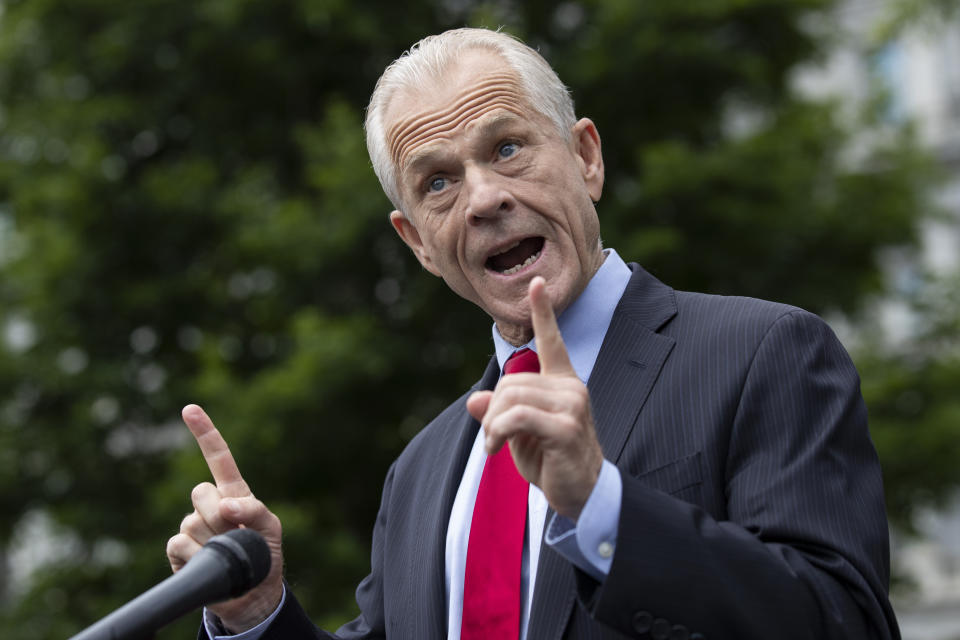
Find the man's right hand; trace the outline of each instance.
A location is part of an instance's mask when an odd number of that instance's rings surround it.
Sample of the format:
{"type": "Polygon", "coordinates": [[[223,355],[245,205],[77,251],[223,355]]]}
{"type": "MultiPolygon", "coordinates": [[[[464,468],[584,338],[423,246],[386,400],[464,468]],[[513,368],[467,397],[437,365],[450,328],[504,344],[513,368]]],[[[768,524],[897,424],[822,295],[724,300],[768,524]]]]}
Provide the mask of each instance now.
{"type": "Polygon", "coordinates": [[[204,482],[194,488],[191,495],[194,511],[182,520],[179,533],[168,540],[166,551],[172,570],[176,573],[213,536],[241,527],[253,529],[263,536],[271,551],[271,570],[261,584],[243,596],[208,607],[210,611],[219,617],[226,628],[235,634],[254,627],[269,616],[279,605],[283,591],[282,579],[283,561],[281,542],[281,524],[279,518],[255,497],[241,475],[225,441],[204,411],[198,405],[187,405],[182,412],[183,419],[198,443],[215,483],[204,482]]]}

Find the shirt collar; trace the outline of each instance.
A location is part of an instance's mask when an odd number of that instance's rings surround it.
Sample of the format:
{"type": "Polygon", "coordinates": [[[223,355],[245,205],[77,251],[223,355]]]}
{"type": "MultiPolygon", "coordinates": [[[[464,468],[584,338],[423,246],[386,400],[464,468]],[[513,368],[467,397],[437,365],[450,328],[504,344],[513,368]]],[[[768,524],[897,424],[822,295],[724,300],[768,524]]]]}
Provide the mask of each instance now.
{"type": "MultiPolygon", "coordinates": [[[[605,259],[582,293],[558,318],[558,325],[573,366],[580,380],[587,383],[616,307],[633,273],[613,248],[604,250],[605,259]]],[[[492,331],[498,363],[501,369],[508,358],[521,347],[515,347],[502,338],[495,324],[492,331]]],[[[534,339],[524,346],[536,350],[534,339]]]]}

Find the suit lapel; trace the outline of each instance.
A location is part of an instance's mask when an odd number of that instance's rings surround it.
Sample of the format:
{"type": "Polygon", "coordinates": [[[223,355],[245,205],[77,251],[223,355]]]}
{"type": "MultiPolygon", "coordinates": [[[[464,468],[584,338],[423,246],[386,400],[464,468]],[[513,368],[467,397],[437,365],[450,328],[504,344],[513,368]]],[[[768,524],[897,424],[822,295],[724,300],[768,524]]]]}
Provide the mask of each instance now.
{"type": "Polygon", "coordinates": [[[623,448],[637,421],[638,416],[674,345],[674,340],[656,332],[676,314],[676,304],[674,291],[651,276],[637,265],[631,264],[634,273],[612,319],[588,383],[597,435],[606,458],[615,463],[619,462],[623,448]]]}
{"type": "MultiPolygon", "coordinates": [[[[662,284],[637,265],[630,263],[633,275],[615,311],[588,383],[597,435],[606,459],[617,463],[640,412],[674,345],[674,339],[655,333],[676,314],[676,303],[673,289],[662,284]]],[[[575,602],[576,585],[573,566],[543,541],[527,640],[554,640],[561,637],[566,627],[575,602]]],[[[547,515],[547,524],[554,513],[551,508],[547,515]]]]}

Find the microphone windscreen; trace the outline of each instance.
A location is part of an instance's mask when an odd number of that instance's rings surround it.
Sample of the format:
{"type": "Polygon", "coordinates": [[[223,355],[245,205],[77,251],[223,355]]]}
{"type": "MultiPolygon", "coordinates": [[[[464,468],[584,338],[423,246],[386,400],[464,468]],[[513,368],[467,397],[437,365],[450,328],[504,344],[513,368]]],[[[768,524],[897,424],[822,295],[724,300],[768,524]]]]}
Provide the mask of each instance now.
{"type": "Polygon", "coordinates": [[[239,596],[260,583],[270,571],[271,559],[269,547],[263,537],[257,532],[248,528],[240,528],[210,538],[204,546],[218,552],[228,560],[230,567],[231,597],[239,596]]]}

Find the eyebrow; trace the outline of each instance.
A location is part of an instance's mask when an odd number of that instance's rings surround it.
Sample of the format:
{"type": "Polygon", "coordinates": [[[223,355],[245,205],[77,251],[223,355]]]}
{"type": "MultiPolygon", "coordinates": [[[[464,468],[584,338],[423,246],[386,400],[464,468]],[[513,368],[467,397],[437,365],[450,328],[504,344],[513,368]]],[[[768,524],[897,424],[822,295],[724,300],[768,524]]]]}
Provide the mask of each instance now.
{"type": "MultiPolygon", "coordinates": [[[[467,126],[479,126],[476,136],[482,139],[496,136],[503,130],[526,119],[510,111],[502,111],[485,117],[478,123],[467,126]]],[[[431,143],[424,147],[415,151],[411,154],[401,171],[401,175],[412,173],[414,175],[423,172],[423,166],[428,165],[443,157],[445,152],[437,149],[437,143],[431,143]]]]}

